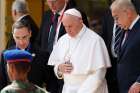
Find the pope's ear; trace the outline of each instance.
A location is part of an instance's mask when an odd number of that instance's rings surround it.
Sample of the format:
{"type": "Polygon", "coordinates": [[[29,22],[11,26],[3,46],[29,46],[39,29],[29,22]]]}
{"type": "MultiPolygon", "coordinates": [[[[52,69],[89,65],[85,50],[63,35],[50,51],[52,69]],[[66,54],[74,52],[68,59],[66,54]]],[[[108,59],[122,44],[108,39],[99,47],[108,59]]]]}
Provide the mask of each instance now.
{"type": "Polygon", "coordinates": [[[30,38],[32,35],[32,31],[28,31],[30,32],[29,34],[30,38]]]}
{"type": "Polygon", "coordinates": [[[83,23],[82,17],[81,19],[80,17],[80,22],[83,23]]]}

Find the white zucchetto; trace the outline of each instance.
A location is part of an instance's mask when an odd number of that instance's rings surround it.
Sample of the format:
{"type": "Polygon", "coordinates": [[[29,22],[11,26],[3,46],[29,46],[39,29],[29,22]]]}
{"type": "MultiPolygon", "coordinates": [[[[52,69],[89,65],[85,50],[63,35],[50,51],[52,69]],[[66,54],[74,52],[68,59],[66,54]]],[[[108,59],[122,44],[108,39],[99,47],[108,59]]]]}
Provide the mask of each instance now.
{"type": "Polygon", "coordinates": [[[73,8],[67,10],[63,13],[66,15],[72,15],[77,17],[82,18],[81,14],[77,9],[73,8]]]}

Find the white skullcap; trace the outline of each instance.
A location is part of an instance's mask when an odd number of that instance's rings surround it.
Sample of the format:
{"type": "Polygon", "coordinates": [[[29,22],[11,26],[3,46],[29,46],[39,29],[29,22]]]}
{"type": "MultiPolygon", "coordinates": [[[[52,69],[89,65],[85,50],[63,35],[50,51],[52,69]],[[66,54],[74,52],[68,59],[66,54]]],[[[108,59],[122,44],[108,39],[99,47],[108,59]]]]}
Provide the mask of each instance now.
{"type": "Polygon", "coordinates": [[[63,13],[67,15],[72,15],[77,17],[82,18],[81,14],[77,9],[73,8],[67,10],[63,13]]]}
{"type": "Polygon", "coordinates": [[[46,0],[49,1],[58,1],[56,0],[46,0]]]}

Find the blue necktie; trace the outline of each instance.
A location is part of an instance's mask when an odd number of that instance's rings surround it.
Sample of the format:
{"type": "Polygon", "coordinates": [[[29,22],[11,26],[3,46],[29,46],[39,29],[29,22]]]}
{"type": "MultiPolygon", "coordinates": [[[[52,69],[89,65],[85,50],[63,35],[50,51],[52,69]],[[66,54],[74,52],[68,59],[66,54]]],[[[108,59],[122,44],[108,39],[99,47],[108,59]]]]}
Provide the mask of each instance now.
{"type": "Polygon", "coordinates": [[[120,27],[116,25],[115,32],[114,47],[114,52],[117,56],[118,55],[119,47],[120,40],[121,32],[122,32],[120,27]]]}
{"type": "Polygon", "coordinates": [[[48,40],[48,49],[47,49],[49,53],[51,53],[53,49],[53,45],[55,38],[57,26],[59,14],[57,13],[56,13],[53,18],[53,22],[50,29],[48,40]]]}

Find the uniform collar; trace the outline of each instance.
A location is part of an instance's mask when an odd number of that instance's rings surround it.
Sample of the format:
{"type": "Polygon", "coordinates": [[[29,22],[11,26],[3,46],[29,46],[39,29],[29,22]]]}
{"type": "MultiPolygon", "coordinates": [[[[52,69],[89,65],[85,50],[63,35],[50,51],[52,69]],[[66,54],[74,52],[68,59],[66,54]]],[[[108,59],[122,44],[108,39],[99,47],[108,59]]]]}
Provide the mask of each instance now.
{"type": "Polygon", "coordinates": [[[30,85],[31,84],[27,81],[24,82],[19,80],[14,80],[12,83],[13,86],[18,87],[22,89],[28,88],[30,85]]]}

